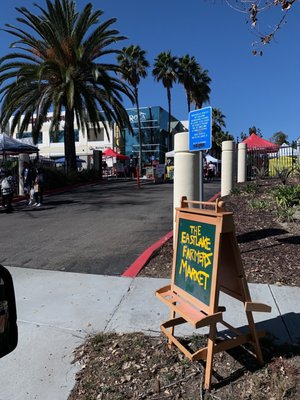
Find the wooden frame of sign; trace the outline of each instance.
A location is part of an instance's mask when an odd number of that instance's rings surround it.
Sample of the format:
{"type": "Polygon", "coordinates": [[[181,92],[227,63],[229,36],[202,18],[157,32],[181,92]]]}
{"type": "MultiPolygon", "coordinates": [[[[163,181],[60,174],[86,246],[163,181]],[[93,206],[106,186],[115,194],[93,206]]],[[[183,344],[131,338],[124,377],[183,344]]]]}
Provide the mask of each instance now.
{"type": "Polygon", "coordinates": [[[171,284],[156,291],[156,296],[170,308],[170,319],[161,325],[161,330],[167,335],[169,347],[175,345],[192,361],[201,359],[206,361],[204,388],[210,389],[214,354],[247,343],[252,343],[258,362],[262,365],[263,359],[258,338],[265,334],[256,332],[252,311],[270,312],[272,308],[264,304],[252,302],[243,267],[236,239],[232,212],[225,211],[223,201],[218,200],[214,203],[208,202],[187,201],[186,198],[182,198],[181,207],[176,209],[176,226],[172,276],[171,284]],[[249,328],[249,334],[242,334],[240,330],[227,323],[222,317],[226,307],[219,306],[219,296],[220,290],[244,303],[244,309],[247,317],[249,328]],[[190,323],[194,328],[209,327],[207,346],[192,353],[174,336],[175,327],[184,323],[190,323]],[[234,334],[231,338],[217,341],[217,326],[219,322],[234,334]]]}

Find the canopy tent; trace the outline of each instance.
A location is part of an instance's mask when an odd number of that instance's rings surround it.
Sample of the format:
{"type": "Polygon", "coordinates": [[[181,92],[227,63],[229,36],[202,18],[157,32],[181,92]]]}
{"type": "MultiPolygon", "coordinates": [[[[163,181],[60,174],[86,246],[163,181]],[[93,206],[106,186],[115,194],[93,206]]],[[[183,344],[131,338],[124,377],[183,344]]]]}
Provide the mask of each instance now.
{"type": "MultiPolygon", "coordinates": [[[[56,163],[61,164],[65,164],[65,157],[62,157],[54,160],[55,162],[56,163]]],[[[86,161],[82,159],[79,158],[79,156],[76,156],[76,160],[77,164],[80,163],[86,163],[86,161]]]]}
{"type": "Polygon", "coordinates": [[[247,145],[247,149],[248,151],[257,150],[264,150],[269,152],[278,151],[278,145],[275,144],[269,141],[258,136],[257,135],[256,133],[252,133],[249,137],[245,139],[242,143],[244,143],[247,145]]]}
{"type": "Polygon", "coordinates": [[[39,151],[38,147],[34,146],[24,143],[21,141],[13,138],[4,133],[0,133],[0,154],[5,155],[13,154],[14,155],[22,153],[28,153],[26,154],[36,153],[39,151]]]}
{"type": "Polygon", "coordinates": [[[168,152],[164,155],[168,158],[173,158],[175,155],[175,151],[173,150],[168,152]]]}
{"type": "MultiPolygon", "coordinates": [[[[207,162],[220,163],[221,161],[215,158],[208,154],[205,155],[206,161],[207,162]]],[[[175,154],[175,151],[173,150],[168,152],[164,155],[168,158],[174,158],[175,154]]]]}
{"type": "Polygon", "coordinates": [[[209,163],[209,162],[216,163],[221,163],[221,160],[219,160],[208,154],[204,157],[206,158],[206,162],[209,163]]]}
{"type": "Polygon", "coordinates": [[[109,148],[104,151],[103,152],[103,156],[108,157],[114,157],[118,160],[125,160],[129,159],[129,157],[125,155],[116,152],[111,148],[109,148]]]}

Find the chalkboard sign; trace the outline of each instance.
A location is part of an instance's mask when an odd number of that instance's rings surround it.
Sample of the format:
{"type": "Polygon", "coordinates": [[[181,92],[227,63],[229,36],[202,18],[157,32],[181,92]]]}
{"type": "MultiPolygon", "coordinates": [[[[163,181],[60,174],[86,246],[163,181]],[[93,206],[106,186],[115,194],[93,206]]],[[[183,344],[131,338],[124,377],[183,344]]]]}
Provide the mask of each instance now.
{"type": "Polygon", "coordinates": [[[174,283],[176,286],[203,303],[209,306],[211,293],[215,246],[216,225],[183,218],[179,218],[177,226],[177,244],[175,260],[175,270],[174,283]]]}

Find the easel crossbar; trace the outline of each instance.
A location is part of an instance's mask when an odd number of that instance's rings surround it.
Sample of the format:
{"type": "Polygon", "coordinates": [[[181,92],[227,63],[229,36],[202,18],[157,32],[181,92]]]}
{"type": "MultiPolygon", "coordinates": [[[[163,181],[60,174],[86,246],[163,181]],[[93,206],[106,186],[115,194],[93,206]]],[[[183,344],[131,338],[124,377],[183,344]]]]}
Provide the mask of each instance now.
{"type": "MultiPolygon", "coordinates": [[[[169,340],[169,344],[173,344],[191,361],[203,360],[206,361],[207,357],[208,347],[206,346],[197,350],[193,353],[187,348],[173,335],[171,330],[168,330],[168,328],[174,328],[174,327],[187,322],[183,318],[179,317],[167,321],[161,325],[161,331],[166,335],[169,340]]],[[[213,354],[229,350],[247,343],[253,343],[253,339],[251,333],[241,334],[235,327],[233,332],[237,335],[228,339],[219,339],[214,342],[213,347],[213,354]]],[[[257,337],[260,338],[265,336],[265,332],[257,332],[257,337]]],[[[223,320],[222,324],[227,325],[223,320]]]]}
{"type": "Polygon", "coordinates": [[[162,301],[167,304],[170,310],[178,314],[183,317],[185,321],[190,323],[194,328],[198,328],[210,325],[212,323],[221,322],[222,318],[222,312],[219,312],[209,315],[198,309],[176,293],[171,290],[171,286],[168,285],[156,291],[156,296],[162,301]]]}

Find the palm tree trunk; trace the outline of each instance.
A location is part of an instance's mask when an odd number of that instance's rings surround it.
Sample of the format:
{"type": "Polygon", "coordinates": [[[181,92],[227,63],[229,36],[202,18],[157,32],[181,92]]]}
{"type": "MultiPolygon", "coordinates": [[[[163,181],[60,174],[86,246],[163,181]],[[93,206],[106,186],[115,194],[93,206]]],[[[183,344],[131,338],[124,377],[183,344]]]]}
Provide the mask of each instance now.
{"type": "Polygon", "coordinates": [[[142,142],[143,144],[142,135],[141,125],[140,116],[139,106],[138,93],[138,88],[137,85],[134,89],[134,93],[137,111],[138,120],[139,144],[139,155],[138,166],[139,174],[141,177],[142,173],[142,142]]]}
{"type": "Polygon", "coordinates": [[[167,89],[168,108],[168,114],[169,112],[168,121],[168,151],[170,151],[172,150],[171,129],[171,91],[169,87],[167,89]]]}
{"type": "Polygon", "coordinates": [[[190,109],[191,102],[191,99],[190,92],[188,91],[186,91],[187,100],[188,114],[191,110],[190,109]]]}
{"type": "Polygon", "coordinates": [[[66,107],[65,114],[64,140],[65,152],[65,160],[66,172],[69,173],[73,171],[77,171],[76,154],[75,142],[74,125],[74,112],[73,108],[71,111],[68,107],[66,107]]]}

